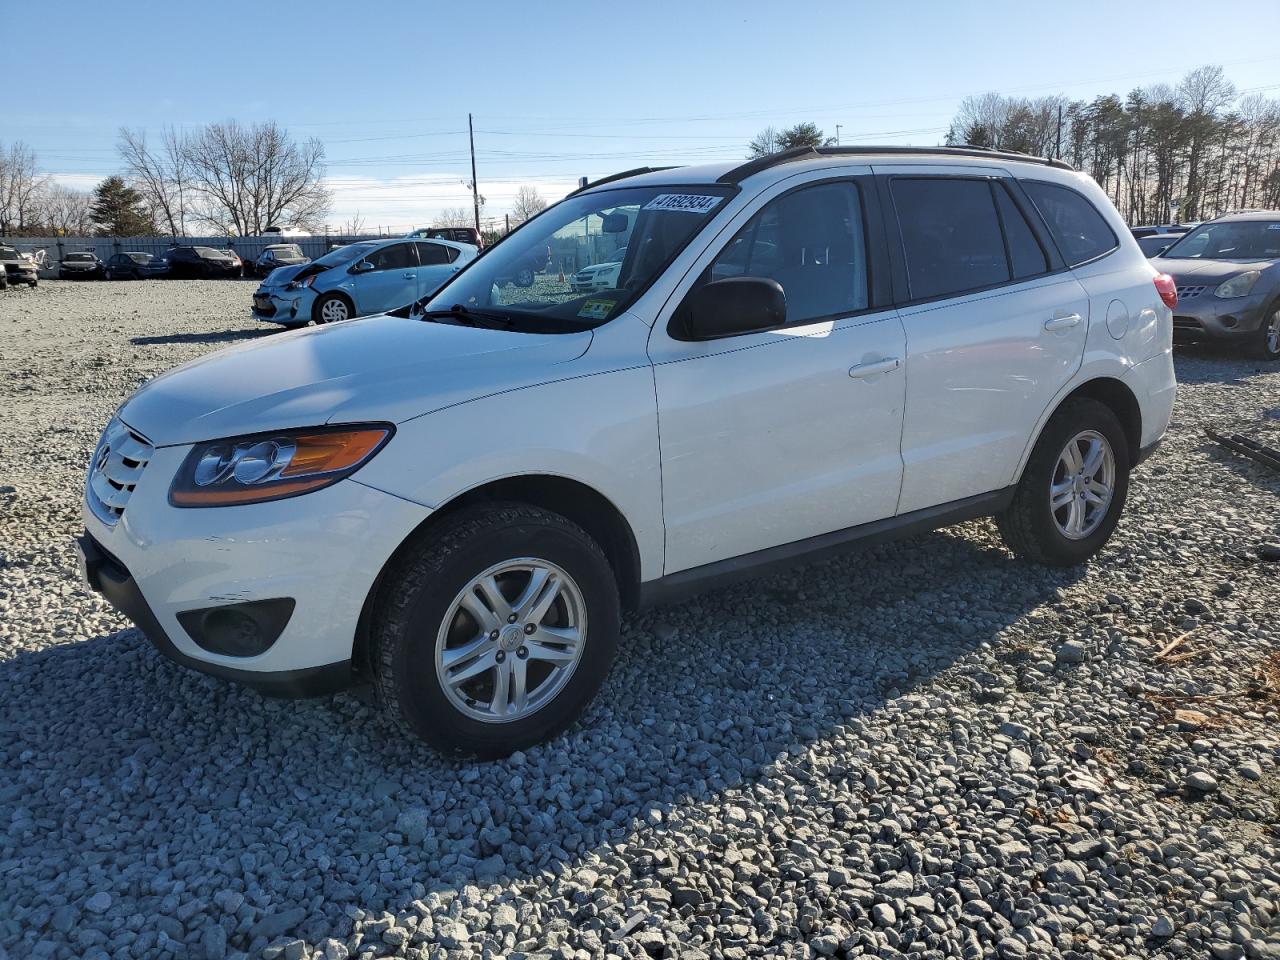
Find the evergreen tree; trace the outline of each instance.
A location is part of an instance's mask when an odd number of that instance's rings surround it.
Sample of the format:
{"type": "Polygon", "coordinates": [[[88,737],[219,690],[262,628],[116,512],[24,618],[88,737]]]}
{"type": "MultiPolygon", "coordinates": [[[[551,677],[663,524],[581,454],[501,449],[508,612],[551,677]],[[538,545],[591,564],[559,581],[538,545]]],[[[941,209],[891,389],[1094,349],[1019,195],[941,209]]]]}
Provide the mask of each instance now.
{"type": "Polygon", "coordinates": [[[127,185],[120,176],[112,176],[103,180],[94,190],[90,217],[99,235],[106,236],[135,236],[155,233],[155,225],[140,193],[127,185]]]}

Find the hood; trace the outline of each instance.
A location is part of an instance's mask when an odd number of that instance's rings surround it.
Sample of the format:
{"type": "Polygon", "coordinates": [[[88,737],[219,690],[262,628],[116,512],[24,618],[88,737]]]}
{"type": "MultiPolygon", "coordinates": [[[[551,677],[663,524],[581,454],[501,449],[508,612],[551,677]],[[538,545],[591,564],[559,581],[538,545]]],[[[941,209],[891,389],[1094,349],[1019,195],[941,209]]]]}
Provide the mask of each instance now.
{"type": "Polygon", "coordinates": [[[331,422],[385,421],[400,422],[462,401],[570,375],[562,366],[582,356],[593,338],[590,331],[568,334],[529,334],[443,324],[382,315],[342,323],[273,334],[205,356],[161,375],[141,387],[120,410],[120,418],[158,445],[163,446],[284,428],[313,426],[331,422]]]}
{"type": "Polygon", "coordinates": [[[1157,257],[1149,261],[1154,268],[1173,277],[1177,285],[1216,285],[1242,273],[1253,270],[1263,271],[1274,266],[1276,261],[1272,260],[1250,261],[1186,259],[1157,257]]]}
{"type": "Polygon", "coordinates": [[[325,272],[330,268],[322,265],[318,266],[312,262],[306,262],[278,267],[272,270],[265,279],[264,283],[268,283],[273,286],[283,286],[289,282],[325,272]]]}

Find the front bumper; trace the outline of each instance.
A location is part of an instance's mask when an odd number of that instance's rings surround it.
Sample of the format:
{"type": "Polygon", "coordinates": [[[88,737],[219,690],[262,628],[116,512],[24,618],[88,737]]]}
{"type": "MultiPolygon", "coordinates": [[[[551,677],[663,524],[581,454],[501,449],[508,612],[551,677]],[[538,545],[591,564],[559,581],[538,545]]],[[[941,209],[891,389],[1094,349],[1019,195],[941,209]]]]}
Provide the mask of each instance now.
{"type": "MultiPolygon", "coordinates": [[[[1180,296],[1173,318],[1173,333],[1175,341],[1229,340],[1255,335],[1263,321],[1268,303],[1265,295],[1252,295],[1244,297],[1221,299],[1213,295],[1213,285],[1207,285],[1201,288],[1191,287],[1200,291],[1190,296],[1180,296]]],[[[1180,290],[1185,291],[1189,287],[1180,285],[1180,290]]]]}
{"type": "Polygon", "coordinates": [[[6,263],[5,267],[9,283],[31,283],[37,281],[38,277],[38,268],[34,265],[28,264],[16,265],[12,263],[6,263]]]}
{"type": "Polygon", "coordinates": [[[348,479],[304,496],[258,504],[209,508],[175,508],[168,503],[168,485],[191,447],[157,447],[116,523],[103,522],[84,501],[82,511],[86,533],[86,580],[138,626],[162,653],[183,665],[271,692],[294,696],[334,689],[350,682],[353,647],[364,603],[389,556],[432,511],[348,479]],[[178,618],[186,612],[280,598],[292,598],[296,604],[281,632],[263,652],[250,656],[216,654],[198,645],[178,618]]]}
{"type": "Polygon", "coordinates": [[[317,295],[309,288],[303,287],[296,290],[288,291],[281,289],[265,289],[260,287],[254,295],[251,311],[253,318],[261,321],[285,324],[299,324],[309,322],[312,318],[312,308],[317,295]]]}

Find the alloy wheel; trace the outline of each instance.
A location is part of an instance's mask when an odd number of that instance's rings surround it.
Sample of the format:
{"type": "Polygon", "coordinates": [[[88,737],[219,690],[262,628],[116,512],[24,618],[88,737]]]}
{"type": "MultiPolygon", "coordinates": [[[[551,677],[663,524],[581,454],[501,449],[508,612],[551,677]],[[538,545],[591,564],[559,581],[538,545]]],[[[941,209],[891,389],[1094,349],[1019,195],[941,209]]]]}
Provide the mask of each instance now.
{"type": "Polygon", "coordinates": [[[1276,309],[1270,316],[1266,330],[1264,341],[1267,353],[1273,356],[1280,355],[1280,309],[1276,309]]]}
{"type": "Polygon", "coordinates": [[[581,590],[564,569],[546,560],[520,557],[494,565],[473,578],[456,596],[442,621],[435,647],[435,670],[441,686],[452,705],[469,718],[488,723],[506,723],[527,717],[554,699],[567,684],[581,658],[586,634],[586,604],[581,590]]]}
{"type": "Polygon", "coordinates": [[[334,298],[324,303],[321,309],[321,318],[324,323],[342,322],[349,318],[349,310],[344,300],[334,298]]]}
{"type": "Polygon", "coordinates": [[[1110,507],[1116,484],[1116,462],[1114,453],[1107,439],[1096,430],[1084,430],[1070,439],[1059,456],[1051,482],[1049,494],[1050,511],[1059,530],[1067,539],[1078,540],[1088,537],[1100,526],[1110,507]]]}

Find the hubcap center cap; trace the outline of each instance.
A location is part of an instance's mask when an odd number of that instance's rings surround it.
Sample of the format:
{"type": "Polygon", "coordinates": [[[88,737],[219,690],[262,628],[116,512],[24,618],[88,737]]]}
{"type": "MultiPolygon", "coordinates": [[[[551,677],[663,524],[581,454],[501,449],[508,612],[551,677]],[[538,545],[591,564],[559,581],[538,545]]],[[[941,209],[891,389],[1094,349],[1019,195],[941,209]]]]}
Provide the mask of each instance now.
{"type": "Polygon", "coordinates": [[[520,646],[524,638],[524,632],[522,628],[519,624],[511,624],[502,629],[499,639],[499,647],[504,651],[510,652],[520,646]]]}

